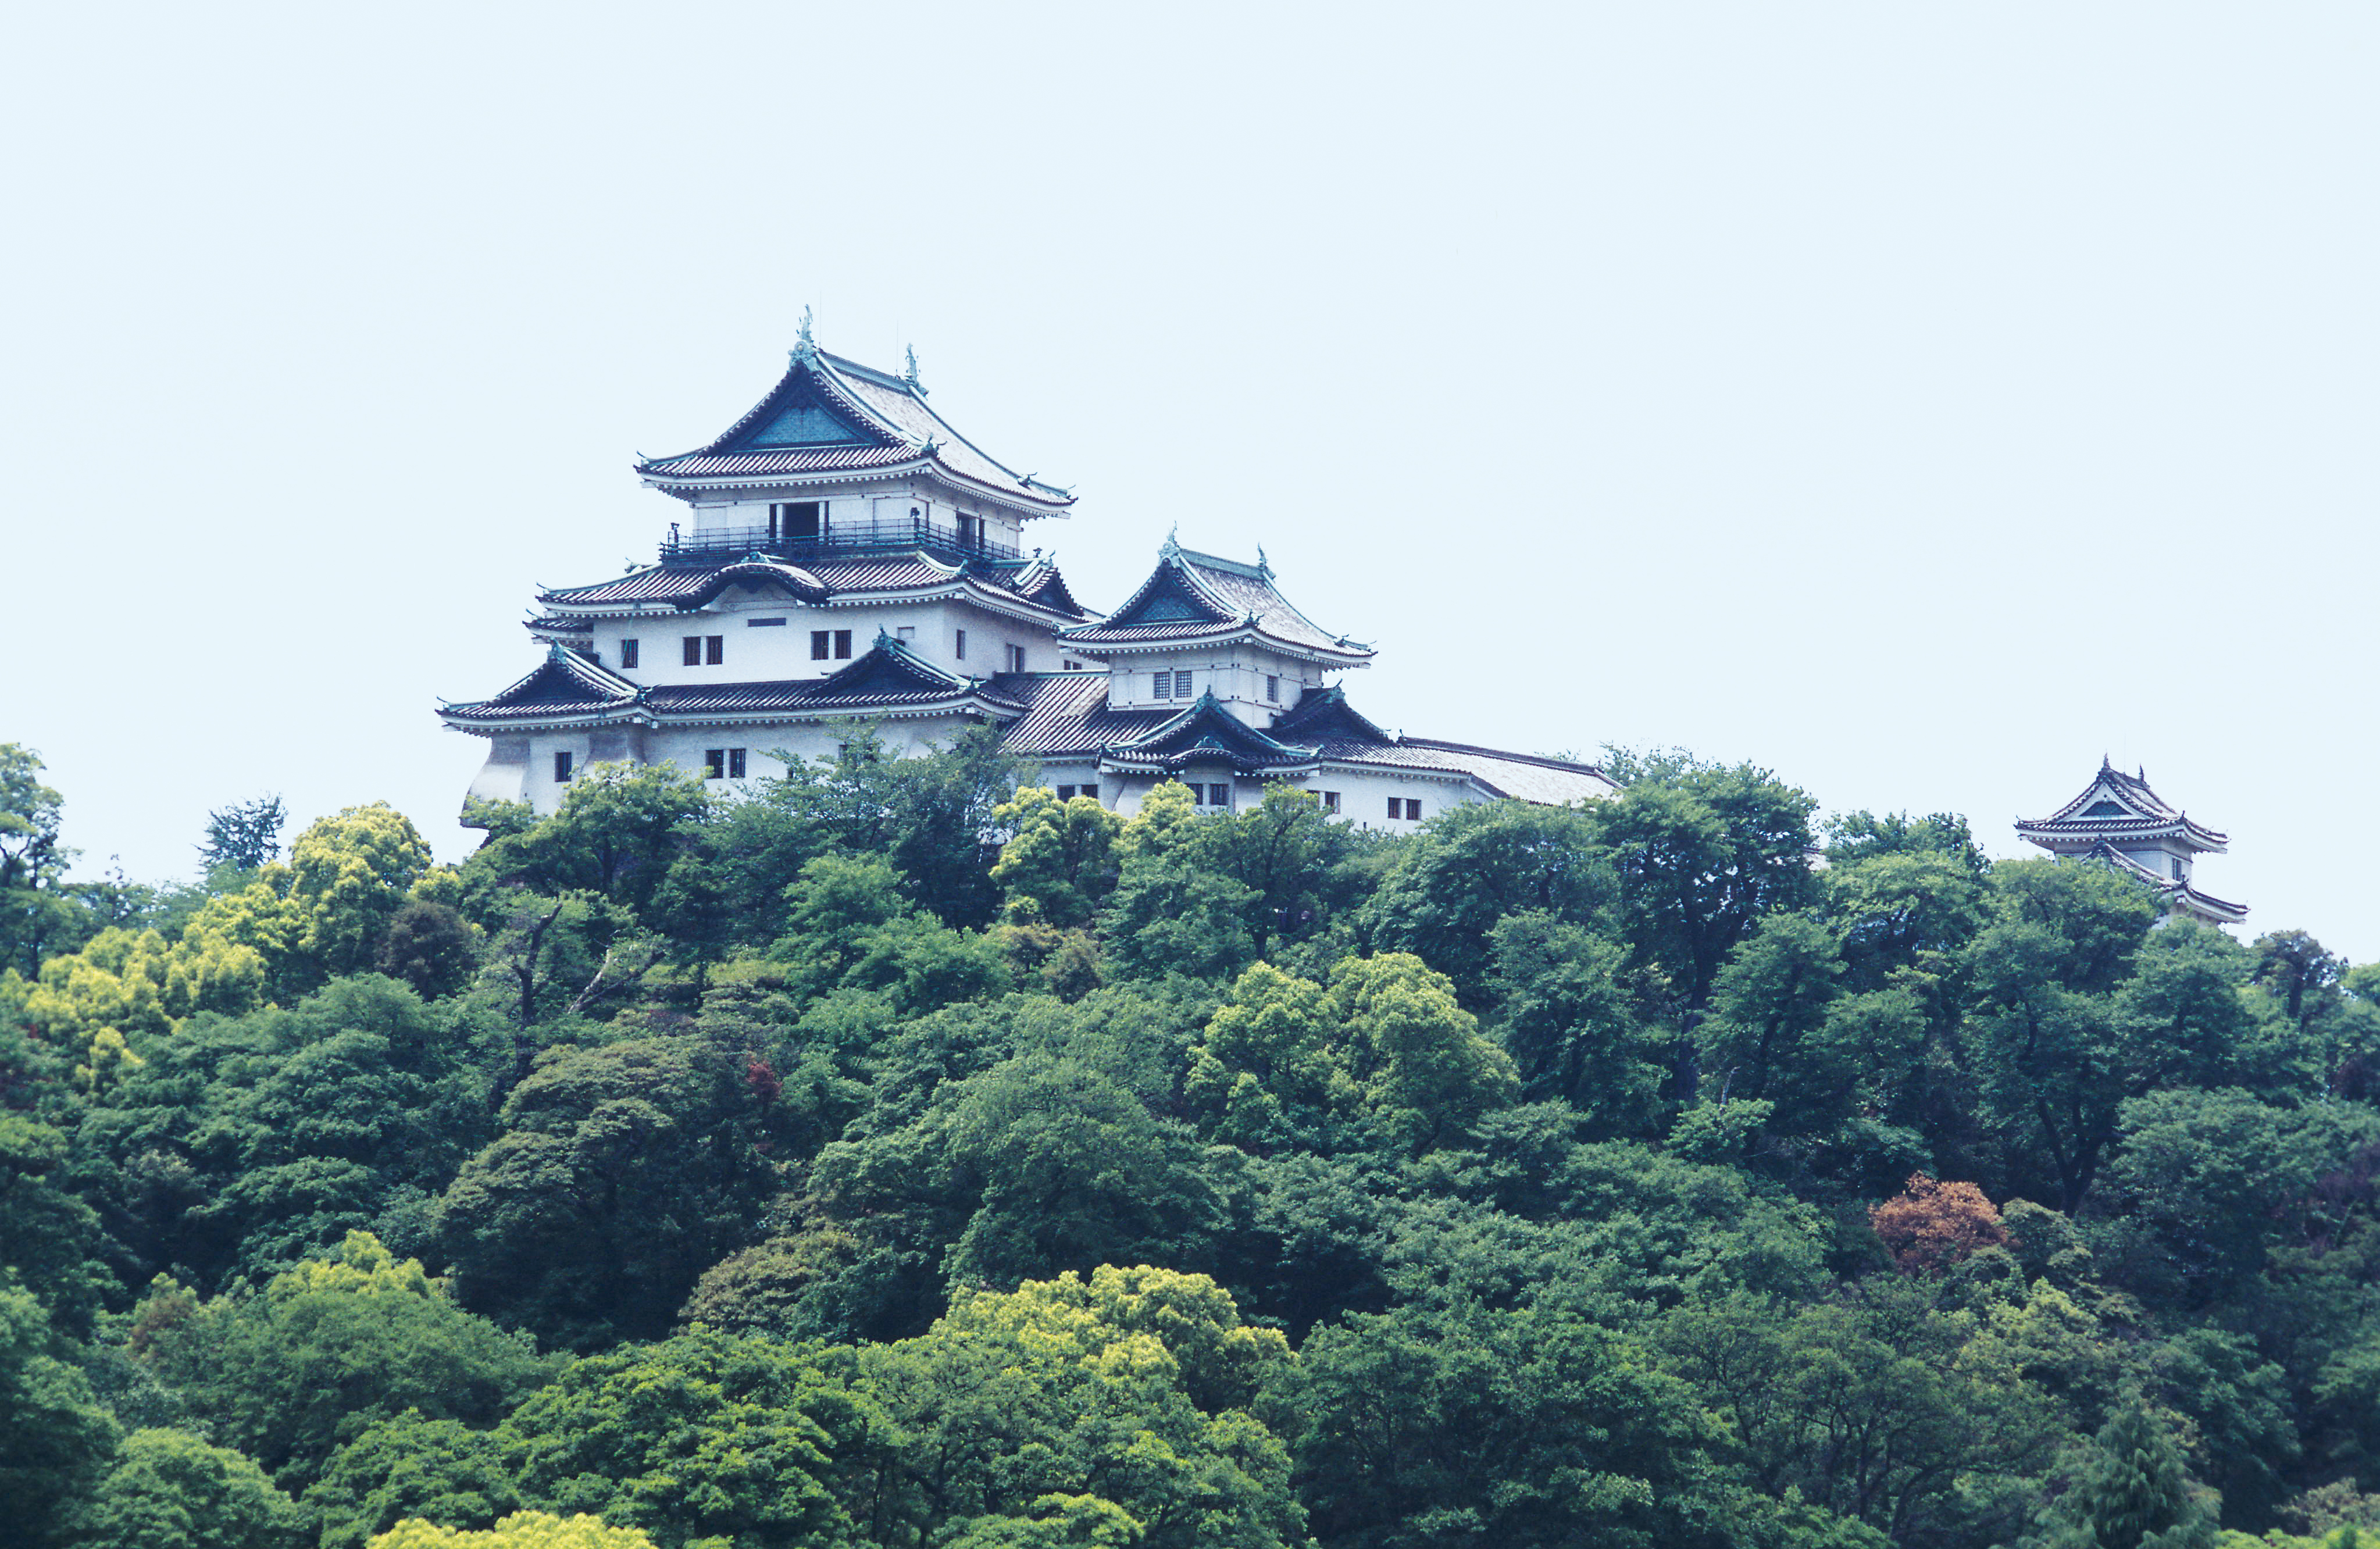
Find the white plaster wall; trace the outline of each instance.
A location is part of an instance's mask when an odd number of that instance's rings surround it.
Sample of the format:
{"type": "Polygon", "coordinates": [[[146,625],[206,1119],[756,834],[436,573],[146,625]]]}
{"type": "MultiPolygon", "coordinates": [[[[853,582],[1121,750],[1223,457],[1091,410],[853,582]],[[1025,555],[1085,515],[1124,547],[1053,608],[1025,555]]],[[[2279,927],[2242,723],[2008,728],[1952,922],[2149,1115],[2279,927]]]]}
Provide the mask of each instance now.
{"type": "Polygon", "coordinates": [[[1305,686],[1319,686],[1326,679],[1322,669],[1254,646],[1241,645],[1223,648],[1118,657],[1109,664],[1111,706],[1141,708],[1180,707],[1180,697],[1158,698],[1152,690],[1156,672],[1190,670],[1194,673],[1190,700],[1210,691],[1243,722],[1263,729],[1293,706],[1305,686]],[[1267,675],[1279,677],[1280,698],[1275,702],[1265,696],[1267,675]]]}

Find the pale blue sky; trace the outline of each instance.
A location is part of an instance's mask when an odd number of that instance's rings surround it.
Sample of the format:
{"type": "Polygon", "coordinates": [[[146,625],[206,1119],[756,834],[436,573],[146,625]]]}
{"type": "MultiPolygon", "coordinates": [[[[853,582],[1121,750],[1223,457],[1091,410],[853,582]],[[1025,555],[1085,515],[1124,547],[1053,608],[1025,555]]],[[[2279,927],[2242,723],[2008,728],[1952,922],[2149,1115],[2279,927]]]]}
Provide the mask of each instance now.
{"type": "Polygon", "coordinates": [[[827,348],[889,366],[914,342],[936,406],[1002,459],[1080,490],[1076,518],[1041,529],[1087,601],[1119,601],[1173,523],[1189,546],[1270,560],[1313,617],[1381,647],[1350,693],[1385,725],[1526,750],[1665,744],[1769,765],[1832,807],[1962,810],[1998,853],[2110,755],[2234,841],[2198,881],[2254,909],[2246,932],[2301,925],[2359,959],[2380,956],[2380,903],[2362,874],[2373,763],[2375,37],[2371,6],[1661,5],[1623,7],[770,6],[42,6],[14,17],[0,102],[0,439],[8,480],[0,733],[42,752],[87,861],[182,876],[209,807],[277,789],[299,817],[386,797],[455,857],[470,841],[451,819],[483,746],[437,728],[432,701],[492,693],[536,660],[518,622],[537,583],[583,583],[645,557],[678,507],[636,484],[628,461],[707,440],[773,382],[806,302],[827,348]]]}

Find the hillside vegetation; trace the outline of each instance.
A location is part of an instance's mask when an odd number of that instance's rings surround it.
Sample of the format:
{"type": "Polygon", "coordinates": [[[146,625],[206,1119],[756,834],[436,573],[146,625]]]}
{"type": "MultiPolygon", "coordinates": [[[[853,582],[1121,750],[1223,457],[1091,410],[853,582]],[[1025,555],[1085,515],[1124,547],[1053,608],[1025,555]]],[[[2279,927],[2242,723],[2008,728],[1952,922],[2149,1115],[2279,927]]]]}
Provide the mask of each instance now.
{"type": "Polygon", "coordinates": [[[1959,817],[1852,815],[1814,829],[1815,800],[1760,768],[1615,753],[1619,796],[1584,810],[1474,805],[1393,839],[1350,830],[1285,788],[1238,815],[1205,815],[1168,785],[1129,818],[1027,785],[989,743],[894,761],[862,736],[838,759],[735,801],[666,768],[590,768],[554,817],[483,805],[488,843],[450,868],[386,805],[350,807],[280,844],[277,802],[215,814],[200,886],[67,883],[58,798],[28,749],[0,749],[0,1535],[31,1549],[447,1549],[1608,1546],[1677,1549],[2350,1544],[2380,1524],[2379,977],[2292,930],[2253,941],[2156,921],[2152,897],[2102,867],[1984,858],[1959,817]]]}

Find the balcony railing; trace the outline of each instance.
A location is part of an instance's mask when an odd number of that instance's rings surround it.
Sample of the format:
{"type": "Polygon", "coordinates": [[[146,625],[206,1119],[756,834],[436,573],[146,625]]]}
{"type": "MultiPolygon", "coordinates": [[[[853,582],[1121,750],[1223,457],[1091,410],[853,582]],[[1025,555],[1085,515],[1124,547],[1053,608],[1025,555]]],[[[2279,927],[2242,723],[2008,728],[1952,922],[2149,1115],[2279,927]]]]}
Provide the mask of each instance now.
{"type": "Polygon", "coordinates": [[[767,526],[713,527],[685,533],[674,522],[659,552],[664,563],[713,560],[724,555],[761,552],[795,562],[807,557],[859,551],[922,549],[1006,563],[1018,563],[1025,557],[1017,548],[918,517],[860,521],[831,520],[820,537],[791,537],[767,526]]]}

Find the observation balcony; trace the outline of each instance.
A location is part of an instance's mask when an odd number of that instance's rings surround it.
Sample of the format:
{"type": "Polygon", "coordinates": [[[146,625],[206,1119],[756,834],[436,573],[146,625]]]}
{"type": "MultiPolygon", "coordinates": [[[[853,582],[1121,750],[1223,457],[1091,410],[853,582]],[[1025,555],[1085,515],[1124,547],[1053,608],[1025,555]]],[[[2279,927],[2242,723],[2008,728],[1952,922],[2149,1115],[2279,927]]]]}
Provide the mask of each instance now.
{"type": "Polygon", "coordinates": [[[868,551],[924,550],[947,559],[972,558],[1005,564],[1022,563],[1026,556],[1014,546],[986,539],[978,531],[934,523],[921,516],[865,521],[832,520],[822,524],[824,530],[816,536],[791,536],[768,526],[705,528],[686,534],[675,522],[659,550],[663,564],[710,563],[726,557],[759,552],[797,563],[806,557],[868,551]]]}

